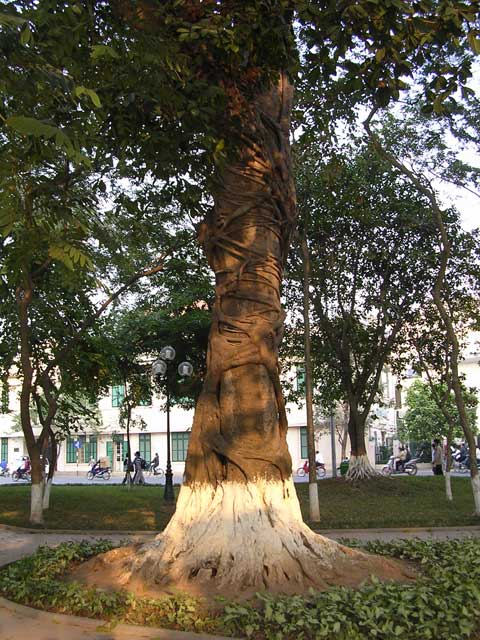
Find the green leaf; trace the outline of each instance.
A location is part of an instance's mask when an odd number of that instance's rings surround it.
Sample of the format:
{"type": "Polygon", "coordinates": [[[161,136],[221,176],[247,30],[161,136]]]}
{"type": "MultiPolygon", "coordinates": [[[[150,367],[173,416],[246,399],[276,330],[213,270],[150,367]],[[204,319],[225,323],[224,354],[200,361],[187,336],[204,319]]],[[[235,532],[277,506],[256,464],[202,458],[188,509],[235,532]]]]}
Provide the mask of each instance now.
{"type": "Polygon", "coordinates": [[[65,251],[61,246],[53,245],[49,247],[48,253],[50,257],[64,264],[69,270],[73,271],[74,267],[73,263],[69,255],[65,251]]]}
{"type": "Polygon", "coordinates": [[[26,19],[13,15],[1,12],[0,13],[0,25],[11,26],[21,26],[26,23],[26,19]]]}
{"type": "Polygon", "coordinates": [[[32,38],[32,34],[29,26],[28,23],[22,31],[21,30],[20,41],[22,45],[26,45],[32,38]]]}
{"type": "Polygon", "coordinates": [[[101,107],[101,102],[99,97],[97,93],[93,90],[80,85],[75,87],[74,92],[74,96],[80,97],[83,95],[87,95],[91,100],[95,107],[101,107]]]}
{"type": "Polygon", "coordinates": [[[376,51],[375,58],[377,62],[381,62],[385,56],[386,51],[385,48],[381,48],[376,51]]]}
{"type": "Polygon", "coordinates": [[[114,59],[118,59],[119,57],[118,53],[111,46],[105,45],[93,45],[91,49],[90,57],[94,61],[107,58],[114,59]]]}

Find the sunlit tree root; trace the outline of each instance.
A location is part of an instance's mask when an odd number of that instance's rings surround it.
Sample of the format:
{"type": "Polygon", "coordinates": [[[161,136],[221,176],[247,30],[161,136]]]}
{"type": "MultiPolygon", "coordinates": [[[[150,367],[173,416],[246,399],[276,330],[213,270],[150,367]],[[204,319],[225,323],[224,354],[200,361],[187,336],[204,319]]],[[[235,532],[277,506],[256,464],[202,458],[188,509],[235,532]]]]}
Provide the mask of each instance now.
{"type": "MultiPolygon", "coordinates": [[[[345,547],[313,532],[302,522],[300,510],[293,483],[290,479],[286,482],[259,481],[246,484],[227,482],[214,489],[208,485],[182,486],[175,515],[164,532],[152,543],[142,546],[134,555],[121,558],[122,568],[116,575],[122,585],[132,590],[138,585],[140,589],[167,591],[173,587],[198,595],[222,594],[231,597],[247,597],[258,591],[289,593],[302,593],[310,588],[324,589],[333,584],[357,585],[374,573],[380,578],[402,581],[412,576],[396,561],[369,555],[345,547]]],[[[115,551],[111,559],[115,563],[115,551]]]]}
{"type": "Polygon", "coordinates": [[[380,475],[371,464],[367,455],[356,456],[352,455],[349,461],[349,467],[346,476],[346,481],[355,482],[374,478],[380,475]]]}

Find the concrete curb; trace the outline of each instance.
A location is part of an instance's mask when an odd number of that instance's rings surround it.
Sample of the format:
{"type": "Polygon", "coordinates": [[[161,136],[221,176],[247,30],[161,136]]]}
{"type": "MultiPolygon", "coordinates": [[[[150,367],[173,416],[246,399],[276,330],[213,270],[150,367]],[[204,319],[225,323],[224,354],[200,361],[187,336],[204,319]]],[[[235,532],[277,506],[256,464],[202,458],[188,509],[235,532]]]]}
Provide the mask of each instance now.
{"type": "Polygon", "coordinates": [[[71,529],[59,529],[37,528],[31,528],[2,524],[0,522],[0,530],[22,533],[41,534],[51,534],[80,535],[97,536],[99,537],[109,535],[142,536],[153,536],[158,535],[159,531],[133,530],[111,530],[71,529]]]}
{"type": "MultiPolygon", "coordinates": [[[[353,537],[357,534],[367,535],[375,533],[406,533],[411,535],[416,533],[453,532],[465,531],[480,532],[480,525],[467,525],[465,526],[423,527],[364,528],[366,529],[320,529],[316,528],[312,529],[315,533],[326,536],[349,538],[347,537],[353,537]]],[[[109,530],[69,529],[28,528],[2,524],[0,522],[0,530],[22,533],[41,534],[52,534],[98,536],[96,537],[109,536],[141,536],[150,537],[158,535],[160,531],[132,530],[109,530]]]]}
{"type": "Polygon", "coordinates": [[[418,534],[441,533],[476,532],[480,533],[480,525],[469,525],[465,526],[424,527],[381,528],[353,529],[312,529],[317,533],[321,535],[327,536],[348,538],[360,535],[370,535],[387,533],[390,534],[406,534],[413,535],[418,534]]]}
{"type": "Polygon", "coordinates": [[[209,640],[233,640],[222,636],[215,636],[208,634],[199,634],[191,632],[184,632],[167,629],[120,624],[110,627],[108,622],[100,620],[43,611],[17,604],[0,597],[0,631],[2,631],[1,623],[11,624],[10,618],[13,618],[12,627],[9,631],[18,638],[18,634],[13,631],[15,623],[15,617],[31,625],[35,625],[36,629],[40,628],[40,632],[35,631],[35,638],[46,638],[52,631],[57,632],[54,637],[50,634],[50,638],[63,638],[62,632],[68,632],[68,637],[71,637],[70,630],[78,631],[90,640],[209,640]],[[43,629],[44,636],[39,634],[43,629]]]}

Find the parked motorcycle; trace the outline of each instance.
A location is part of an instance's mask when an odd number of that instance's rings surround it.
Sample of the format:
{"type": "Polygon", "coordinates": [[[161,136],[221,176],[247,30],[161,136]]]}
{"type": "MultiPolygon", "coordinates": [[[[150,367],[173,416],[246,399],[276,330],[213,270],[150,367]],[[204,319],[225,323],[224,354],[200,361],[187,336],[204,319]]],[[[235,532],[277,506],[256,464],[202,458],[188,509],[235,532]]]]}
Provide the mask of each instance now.
{"type": "Polygon", "coordinates": [[[27,482],[31,482],[31,476],[30,471],[29,471],[22,469],[18,469],[12,473],[11,476],[13,481],[23,480],[27,482]]]}
{"type": "MultiPolygon", "coordinates": [[[[324,463],[317,463],[316,469],[316,473],[317,479],[325,478],[326,474],[326,469],[324,463]]],[[[296,472],[296,476],[303,477],[309,473],[309,465],[307,460],[303,466],[299,467],[296,472]]]]}
{"type": "Polygon", "coordinates": [[[103,468],[93,469],[88,472],[87,475],[87,479],[91,480],[99,478],[105,480],[109,480],[111,476],[111,471],[110,467],[105,467],[103,468]]]}
{"type": "Polygon", "coordinates": [[[418,470],[417,466],[418,458],[413,458],[408,461],[401,462],[398,466],[398,471],[396,468],[396,461],[395,456],[391,455],[388,462],[382,469],[382,473],[389,476],[392,475],[405,473],[411,476],[415,476],[418,470]]]}

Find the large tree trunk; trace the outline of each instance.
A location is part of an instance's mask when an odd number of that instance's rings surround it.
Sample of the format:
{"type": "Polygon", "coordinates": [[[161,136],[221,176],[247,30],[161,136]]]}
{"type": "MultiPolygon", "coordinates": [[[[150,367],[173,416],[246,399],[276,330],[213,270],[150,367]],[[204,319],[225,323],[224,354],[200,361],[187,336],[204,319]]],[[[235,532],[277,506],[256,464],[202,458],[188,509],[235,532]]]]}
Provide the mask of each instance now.
{"type": "Polygon", "coordinates": [[[346,480],[354,482],[371,478],[377,475],[376,469],[372,466],[369,460],[365,443],[365,420],[363,416],[355,402],[350,401],[350,405],[348,427],[348,431],[351,448],[351,452],[348,470],[346,476],[346,480]]]}
{"type": "Polygon", "coordinates": [[[349,553],[341,546],[313,533],[302,521],[299,505],[291,475],[291,458],[286,444],[287,421],[279,377],[278,348],[283,332],[284,313],[280,304],[280,287],[284,262],[295,217],[295,196],[290,165],[288,134],[292,92],[288,79],[284,75],[276,86],[255,101],[248,135],[249,143],[238,165],[225,168],[215,199],[215,207],[204,229],[203,242],[210,263],[216,274],[216,296],[207,360],[207,371],[203,390],[197,404],[186,463],[185,482],[181,489],[175,514],[164,532],[138,552],[123,581],[181,585],[185,589],[202,592],[245,593],[263,589],[293,592],[326,583],[325,579],[349,553]]]}

